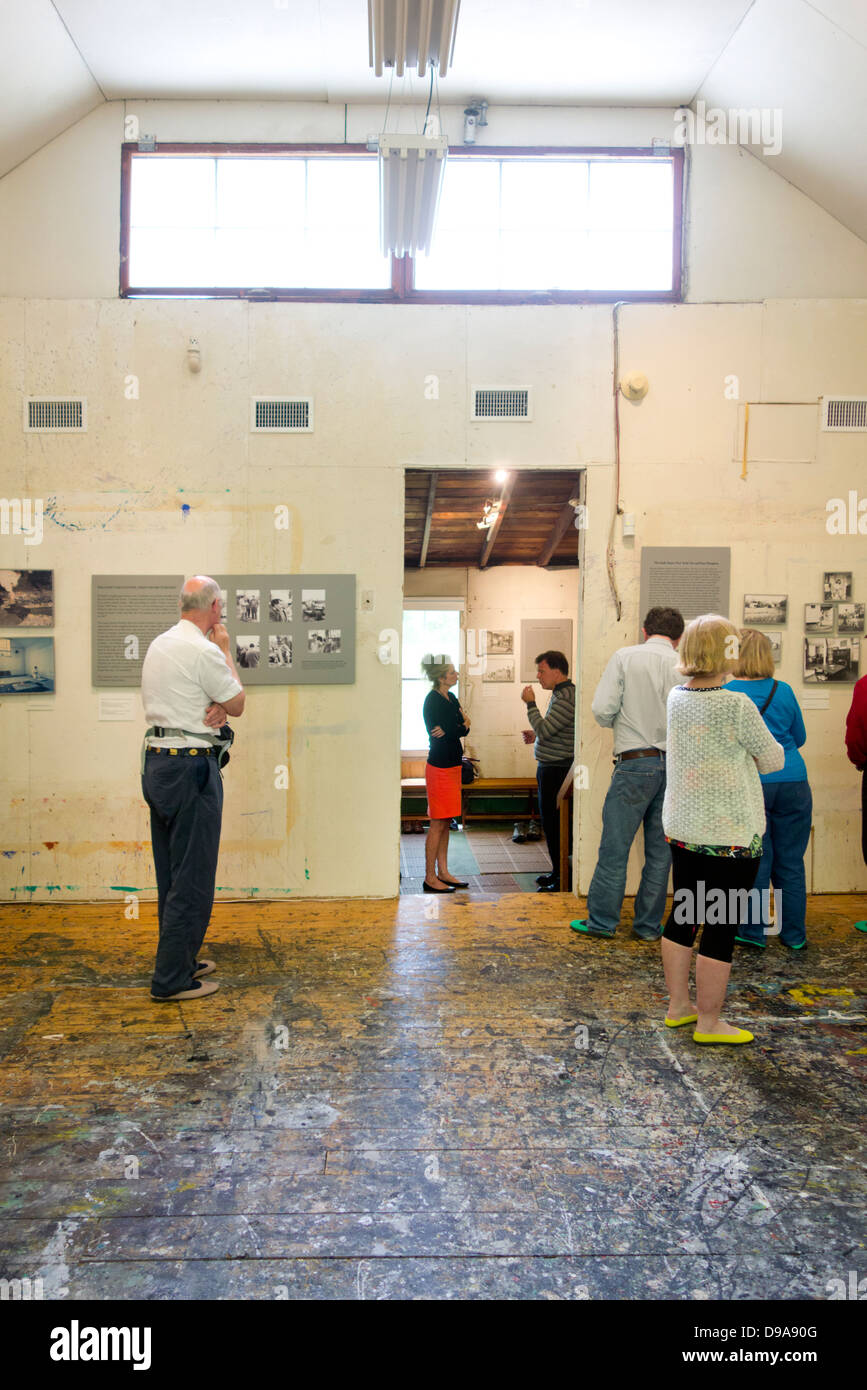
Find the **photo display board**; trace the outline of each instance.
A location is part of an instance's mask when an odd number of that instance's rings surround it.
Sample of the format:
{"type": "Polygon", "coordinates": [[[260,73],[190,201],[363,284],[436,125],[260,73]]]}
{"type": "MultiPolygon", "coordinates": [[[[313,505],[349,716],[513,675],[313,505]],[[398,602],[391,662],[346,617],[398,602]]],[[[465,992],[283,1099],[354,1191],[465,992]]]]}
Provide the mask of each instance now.
{"type": "MultiPolygon", "coordinates": [[[[231,653],[244,686],[355,683],[355,575],[212,575],[223,593],[223,621],[229,633],[231,653]]],[[[140,686],[143,660],[151,640],[179,621],[178,597],[184,576],[92,576],[92,678],[94,686],[140,686]]]]}

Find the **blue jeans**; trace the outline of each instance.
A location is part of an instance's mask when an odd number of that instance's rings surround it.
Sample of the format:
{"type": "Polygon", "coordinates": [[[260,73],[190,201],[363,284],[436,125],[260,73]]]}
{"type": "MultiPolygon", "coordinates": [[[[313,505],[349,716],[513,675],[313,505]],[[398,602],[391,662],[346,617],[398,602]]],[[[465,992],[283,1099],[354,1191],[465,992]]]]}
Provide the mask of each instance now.
{"type": "MultiPolygon", "coordinates": [[[[812,813],[812,796],[809,782],[805,781],[763,783],[766,818],[762,857],[754,888],[762,892],[773,886],[779,893],[779,909],[776,927],[784,944],[797,947],[805,942],[806,893],[804,855],[809,842],[812,813]]],[[[747,923],[737,931],[740,938],[764,944],[770,927],[770,916],[751,902],[747,923]]]]}
{"type": "Polygon", "coordinates": [[[628,857],[633,840],[642,822],[644,827],[644,862],[634,909],[634,933],[645,938],[660,937],[672,856],[662,828],[662,807],[666,783],[665,758],[651,756],[620,761],[616,765],[603,807],[603,827],[597,863],[588,892],[588,924],[591,932],[613,936],[619,923],[626,882],[628,857]]]}

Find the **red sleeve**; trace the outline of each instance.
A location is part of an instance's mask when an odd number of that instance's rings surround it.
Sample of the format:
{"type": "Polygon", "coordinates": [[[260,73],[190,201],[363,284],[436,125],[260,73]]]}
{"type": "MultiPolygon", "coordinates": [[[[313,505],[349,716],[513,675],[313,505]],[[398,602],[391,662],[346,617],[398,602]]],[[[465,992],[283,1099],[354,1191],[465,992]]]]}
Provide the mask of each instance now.
{"type": "Polygon", "coordinates": [[[860,768],[867,765],[867,676],[860,679],[854,687],[852,704],[847,716],[845,737],[847,754],[851,762],[860,768]]]}

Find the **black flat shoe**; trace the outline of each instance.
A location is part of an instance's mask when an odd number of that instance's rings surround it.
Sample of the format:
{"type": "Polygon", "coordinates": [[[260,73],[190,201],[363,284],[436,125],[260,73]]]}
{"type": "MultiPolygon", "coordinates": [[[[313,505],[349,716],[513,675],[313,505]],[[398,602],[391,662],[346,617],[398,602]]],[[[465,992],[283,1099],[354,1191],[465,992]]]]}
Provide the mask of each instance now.
{"type": "Polygon", "coordinates": [[[465,889],[469,887],[469,883],[460,881],[440,880],[446,883],[449,883],[452,888],[457,889],[465,889]]]}
{"type": "Polygon", "coordinates": [[[553,881],[546,883],[539,886],[536,891],[539,893],[554,892],[560,892],[559,884],[553,881]]]}
{"type": "Polygon", "coordinates": [[[430,885],[425,881],[423,881],[423,890],[427,893],[450,893],[456,891],[456,889],[451,887],[447,888],[437,888],[430,885]]]}
{"type": "Polygon", "coordinates": [[[545,886],[553,882],[554,876],[551,872],[546,874],[542,874],[536,877],[536,883],[541,886],[545,886]]]}

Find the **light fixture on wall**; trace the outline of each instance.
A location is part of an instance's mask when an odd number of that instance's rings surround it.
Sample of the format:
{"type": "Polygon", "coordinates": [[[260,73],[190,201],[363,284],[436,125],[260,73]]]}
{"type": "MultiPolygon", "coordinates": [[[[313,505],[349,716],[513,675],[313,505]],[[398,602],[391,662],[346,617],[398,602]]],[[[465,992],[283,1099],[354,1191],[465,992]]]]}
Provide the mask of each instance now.
{"type": "Polygon", "coordinates": [[[448,141],[446,136],[383,134],[379,141],[380,203],[381,242],[383,254],[414,255],[419,251],[429,253],[446,160],[448,141]]]}
{"type": "Polygon", "coordinates": [[[417,65],[418,75],[424,77],[428,65],[438,68],[440,77],[444,77],[452,61],[460,0],[368,0],[369,60],[377,76],[383,76],[383,69],[393,67],[397,76],[402,77],[406,66],[417,65]]]}

